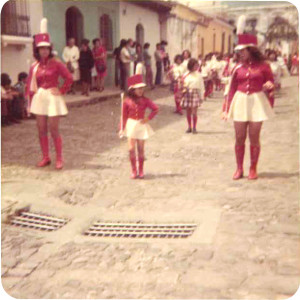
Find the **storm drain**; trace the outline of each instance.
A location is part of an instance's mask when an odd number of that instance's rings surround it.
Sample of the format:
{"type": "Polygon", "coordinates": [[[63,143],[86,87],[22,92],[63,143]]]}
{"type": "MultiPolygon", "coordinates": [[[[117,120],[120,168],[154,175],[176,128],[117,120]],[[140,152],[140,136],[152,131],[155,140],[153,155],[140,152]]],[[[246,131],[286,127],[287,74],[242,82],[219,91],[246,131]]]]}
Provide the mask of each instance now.
{"type": "Polygon", "coordinates": [[[23,227],[40,230],[47,231],[54,231],[59,229],[69,222],[68,221],[70,220],[54,217],[54,216],[37,213],[22,211],[20,214],[13,216],[10,222],[11,226],[12,225],[23,227]]]}
{"type": "Polygon", "coordinates": [[[84,235],[90,236],[105,237],[133,238],[187,238],[192,235],[198,225],[194,224],[154,224],[132,223],[119,223],[101,222],[97,221],[88,230],[84,232],[84,235]]]}

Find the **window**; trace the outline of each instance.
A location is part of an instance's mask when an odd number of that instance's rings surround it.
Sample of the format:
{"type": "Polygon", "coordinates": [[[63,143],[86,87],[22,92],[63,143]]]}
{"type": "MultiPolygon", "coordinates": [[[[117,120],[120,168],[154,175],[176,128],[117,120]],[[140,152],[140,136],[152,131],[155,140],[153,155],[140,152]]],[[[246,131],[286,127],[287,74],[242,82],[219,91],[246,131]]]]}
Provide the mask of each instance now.
{"type": "Polygon", "coordinates": [[[103,14],[100,19],[100,37],[101,37],[103,41],[103,45],[105,46],[106,50],[113,50],[112,33],[112,21],[108,14],[103,14]]]}
{"type": "Polygon", "coordinates": [[[73,7],[68,8],[66,12],[66,42],[67,42],[69,38],[75,38],[75,43],[80,46],[81,41],[83,38],[83,18],[82,14],[78,8],[73,6],[73,7]]]}
{"type": "Polygon", "coordinates": [[[1,34],[6,35],[20,36],[27,37],[31,36],[30,32],[29,21],[30,21],[28,9],[27,0],[10,0],[3,5],[1,16],[1,34]]]}

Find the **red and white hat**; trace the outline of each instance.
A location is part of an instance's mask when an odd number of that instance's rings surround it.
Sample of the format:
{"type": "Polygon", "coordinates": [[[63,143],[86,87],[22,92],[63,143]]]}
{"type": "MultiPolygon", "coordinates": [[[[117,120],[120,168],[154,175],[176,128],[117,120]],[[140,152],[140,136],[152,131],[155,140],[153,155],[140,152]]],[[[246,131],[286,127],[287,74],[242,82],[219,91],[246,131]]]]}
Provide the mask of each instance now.
{"type": "Polygon", "coordinates": [[[44,18],[41,20],[40,29],[40,33],[35,35],[34,40],[36,48],[37,47],[51,47],[50,36],[47,31],[47,20],[48,19],[44,18]]]}
{"type": "Polygon", "coordinates": [[[248,47],[257,47],[258,43],[257,38],[256,36],[252,34],[244,33],[244,31],[246,23],[246,17],[243,15],[239,17],[237,24],[237,30],[236,32],[238,36],[238,43],[234,50],[237,51],[241,50],[248,47]]]}
{"type": "Polygon", "coordinates": [[[138,74],[134,75],[128,78],[127,81],[128,90],[133,89],[144,87],[146,87],[146,85],[143,81],[143,76],[141,74],[138,74]]]}

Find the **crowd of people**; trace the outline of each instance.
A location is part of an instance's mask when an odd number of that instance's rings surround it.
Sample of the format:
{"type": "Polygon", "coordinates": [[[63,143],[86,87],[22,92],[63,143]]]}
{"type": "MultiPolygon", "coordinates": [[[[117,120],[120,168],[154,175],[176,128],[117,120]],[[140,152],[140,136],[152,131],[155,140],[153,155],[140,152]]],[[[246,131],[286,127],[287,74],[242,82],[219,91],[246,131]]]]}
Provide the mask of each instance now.
{"type": "Polygon", "coordinates": [[[124,91],[128,89],[127,83],[127,79],[131,76],[135,74],[139,74],[144,75],[147,85],[153,89],[157,85],[161,85],[163,78],[163,74],[168,70],[170,63],[168,54],[165,48],[168,42],[164,41],[156,44],[156,48],[154,55],[156,70],[155,81],[154,79],[152,67],[152,57],[149,51],[150,47],[150,43],[146,43],[142,45],[136,42],[131,39],[126,40],[122,39],[119,46],[113,52],[115,60],[115,85],[120,87],[124,91]]]}

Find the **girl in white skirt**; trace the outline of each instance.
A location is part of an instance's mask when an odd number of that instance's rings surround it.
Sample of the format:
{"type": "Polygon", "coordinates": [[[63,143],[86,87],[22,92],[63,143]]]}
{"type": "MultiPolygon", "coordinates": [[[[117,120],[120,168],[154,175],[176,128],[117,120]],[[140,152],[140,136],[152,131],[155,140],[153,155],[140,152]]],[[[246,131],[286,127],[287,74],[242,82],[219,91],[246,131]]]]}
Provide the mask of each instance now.
{"type": "Polygon", "coordinates": [[[131,178],[133,179],[140,178],[144,178],[144,173],[143,169],[144,161],[144,149],[145,141],[154,133],[148,122],[150,120],[158,113],[158,107],[149,99],[144,96],[144,89],[146,85],[143,81],[142,75],[138,74],[128,78],[128,97],[124,101],[122,107],[121,129],[118,135],[128,137],[129,153],[129,157],[131,164],[132,171],[131,178]],[[139,169],[137,173],[136,160],[136,146],[138,151],[139,169]],[[152,110],[148,117],[145,117],[146,108],[152,110]]]}
{"type": "Polygon", "coordinates": [[[229,118],[233,119],[236,134],[235,149],[237,169],[233,176],[234,181],[243,177],[243,164],[245,149],[245,142],[247,135],[247,131],[249,132],[250,144],[250,151],[251,161],[248,179],[252,180],[257,178],[257,170],[256,170],[260,152],[260,145],[259,138],[263,121],[267,120],[273,116],[272,103],[274,84],[272,72],[269,65],[264,60],[263,56],[257,48],[257,40],[256,36],[248,34],[243,34],[245,19],[244,15],[239,19],[237,28],[238,38],[238,44],[235,49],[239,54],[240,63],[235,68],[232,73],[228,96],[227,94],[223,108],[224,114],[223,119],[229,118]]]}
{"type": "Polygon", "coordinates": [[[53,58],[49,34],[47,32],[47,19],[43,19],[41,23],[41,33],[34,36],[34,55],[37,61],[31,66],[28,79],[27,88],[28,108],[28,112],[36,115],[37,124],[41,149],[43,157],[41,161],[36,166],[43,167],[50,164],[48,133],[48,124],[54,142],[56,153],[56,169],[62,169],[63,165],[62,154],[62,139],[59,133],[59,121],[61,116],[65,116],[68,112],[62,95],[68,91],[72,84],[73,80],[72,75],[63,63],[53,58]],[[58,81],[59,77],[64,78],[64,83],[60,88],[58,81]]]}

